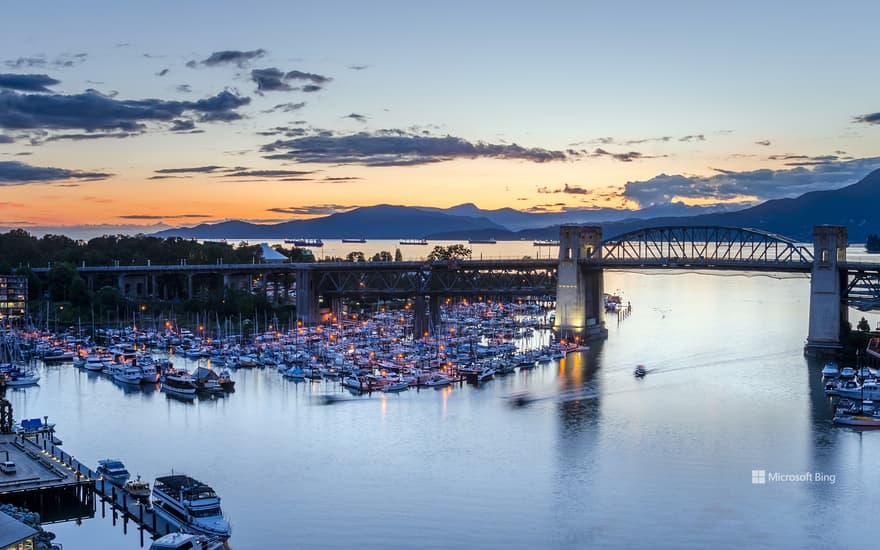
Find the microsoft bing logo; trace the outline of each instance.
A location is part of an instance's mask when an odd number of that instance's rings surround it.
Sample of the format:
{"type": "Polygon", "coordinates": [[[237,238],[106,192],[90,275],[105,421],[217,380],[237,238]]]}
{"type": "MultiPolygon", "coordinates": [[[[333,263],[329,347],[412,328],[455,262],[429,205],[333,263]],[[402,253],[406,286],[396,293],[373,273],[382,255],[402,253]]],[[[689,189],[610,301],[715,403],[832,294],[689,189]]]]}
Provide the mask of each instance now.
{"type": "Polygon", "coordinates": [[[752,470],[752,484],[766,484],[766,470],[752,470]]]}

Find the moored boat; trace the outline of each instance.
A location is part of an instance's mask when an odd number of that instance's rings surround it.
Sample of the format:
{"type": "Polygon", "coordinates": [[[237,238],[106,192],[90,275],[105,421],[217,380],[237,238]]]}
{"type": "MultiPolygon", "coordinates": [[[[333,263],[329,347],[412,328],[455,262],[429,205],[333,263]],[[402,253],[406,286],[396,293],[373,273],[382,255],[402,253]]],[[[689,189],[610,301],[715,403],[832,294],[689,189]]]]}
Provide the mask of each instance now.
{"type": "Polygon", "coordinates": [[[223,541],[219,539],[190,533],[174,532],[165,535],[153,541],[149,550],[221,550],[223,547],[223,541]]]}
{"type": "Polygon", "coordinates": [[[129,480],[130,475],[122,462],[115,459],[106,459],[98,461],[97,473],[115,485],[122,487],[129,480]]]}
{"type": "Polygon", "coordinates": [[[223,515],[220,505],[220,498],[210,486],[186,475],[180,474],[157,477],[153,486],[154,512],[173,524],[177,525],[185,530],[200,534],[228,538],[231,533],[230,524],[223,515]]]}
{"type": "Polygon", "coordinates": [[[832,362],[827,362],[822,370],[822,377],[837,377],[840,373],[839,369],[836,363],[832,362]]]}
{"type": "Polygon", "coordinates": [[[195,379],[186,371],[178,371],[166,374],[162,382],[162,391],[184,396],[194,396],[197,389],[197,385],[195,379]]]}
{"type": "Polygon", "coordinates": [[[131,496],[139,500],[148,500],[151,493],[150,487],[148,482],[141,479],[142,478],[138,475],[136,480],[129,479],[123,486],[123,490],[131,496]]]}

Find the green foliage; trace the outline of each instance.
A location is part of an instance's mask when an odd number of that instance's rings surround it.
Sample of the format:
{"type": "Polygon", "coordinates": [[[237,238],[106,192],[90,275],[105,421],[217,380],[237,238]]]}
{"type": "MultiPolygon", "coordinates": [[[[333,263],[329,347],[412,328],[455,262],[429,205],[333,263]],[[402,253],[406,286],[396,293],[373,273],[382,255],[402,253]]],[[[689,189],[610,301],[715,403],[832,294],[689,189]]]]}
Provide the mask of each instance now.
{"type": "Polygon", "coordinates": [[[863,332],[870,332],[870,325],[868,321],[865,317],[862,317],[858,323],[857,326],[857,330],[863,332]]]}
{"type": "Polygon", "coordinates": [[[376,262],[388,262],[392,261],[392,256],[390,252],[386,251],[380,251],[374,255],[371,259],[371,261],[376,262]]]}
{"type": "Polygon", "coordinates": [[[346,255],[345,261],[350,262],[362,262],[366,261],[364,253],[360,251],[353,251],[346,255]]]}
{"type": "Polygon", "coordinates": [[[403,261],[403,256],[400,249],[398,248],[395,250],[394,261],[398,262],[403,261]]]}
{"type": "Polygon", "coordinates": [[[432,251],[428,256],[428,259],[432,261],[451,260],[462,260],[471,258],[472,250],[461,244],[455,244],[447,247],[440,245],[436,245],[432,251]]]}

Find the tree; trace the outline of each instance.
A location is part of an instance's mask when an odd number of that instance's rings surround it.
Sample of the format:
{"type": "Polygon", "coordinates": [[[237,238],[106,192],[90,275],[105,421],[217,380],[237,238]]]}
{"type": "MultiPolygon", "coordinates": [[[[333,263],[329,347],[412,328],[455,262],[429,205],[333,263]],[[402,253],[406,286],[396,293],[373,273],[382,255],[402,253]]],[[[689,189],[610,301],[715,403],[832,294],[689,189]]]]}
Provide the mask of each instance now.
{"type": "Polygon", "coordinates": [[[68,301],[69,297],[69,290],[74,280],[81,278],[73,264],[65,262],[60,262],[52,266],[48,273],[48,286],[50,298],[55,301],[68,301]]]}
{"type": "Polygon", "coordinates": [[[462,260],[471,258],[472,250],[461,244],[455,244],[447,247],[440,245],[436,245],[432,251],[428,256],[428,260],[432,261],[453,260],[462,260]]]}
{"type": "Polygon", "coordinates": [[[857,326],[857,330],[861,332],[870,332],[870,325],[866,318],[862,317],[860,321],[858,322],[857,326]]]}
{"type": "Polygon", "coordinates": [[[347,254],[345,261],[352,262],[362,262],[366,261],[364,253],[360,251],[354,251],[347,254]]]}
{"type": "Polygon", "coordinates": [[[392,256],[390,252],[386,251],[380,251],[374,255],[371,259],[371,261],[376,262],[388,262],[392,261],[392,256]]]}
{"type": "Polygon", "coordinates": [[[398,247],[395,251],[394,260],[396,262],[398,262],[403,261],[403,257],[400,249],[398,247]]]}

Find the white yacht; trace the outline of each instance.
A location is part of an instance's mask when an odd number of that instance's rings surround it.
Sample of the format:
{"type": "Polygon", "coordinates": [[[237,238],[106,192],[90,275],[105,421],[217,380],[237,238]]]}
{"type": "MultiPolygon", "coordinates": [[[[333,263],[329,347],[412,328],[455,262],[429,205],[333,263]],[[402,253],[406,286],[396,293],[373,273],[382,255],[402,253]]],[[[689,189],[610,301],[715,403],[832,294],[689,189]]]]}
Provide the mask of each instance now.
{"type": "Polygon", "coordinates": [[[142,378],[142,371],[139,367],[132,365],[126,365],[119,369],[116,369],[113,375],[114,380],[123,384],[136,385],[140,385],[142,378]]]}
{"type": "Polygon", "coordinates": [[[185,396],[194,396],[197,389],[197,385],[195,380],[189,372],[185,371],[179,371],[166,374],[162,382],[162,391],[185,396]]]}
{"type": "Polygon", "coordinates": [[[100,372],[104,370],[105,364],[103,358],[97,355],[90,354],[86,358],[85,362],[83,366],[86,370],[94,372],[100,372]]]}
{"type": "Polygon", "coordinates": [[[187,530],[200,534],[228,538],[231,533],[230,524],[223,515],[220,505],[220,498],[210,486],[183,474],[174,474],[156,478],[153,487],[154,512],[173,524],[187,530]]]}

